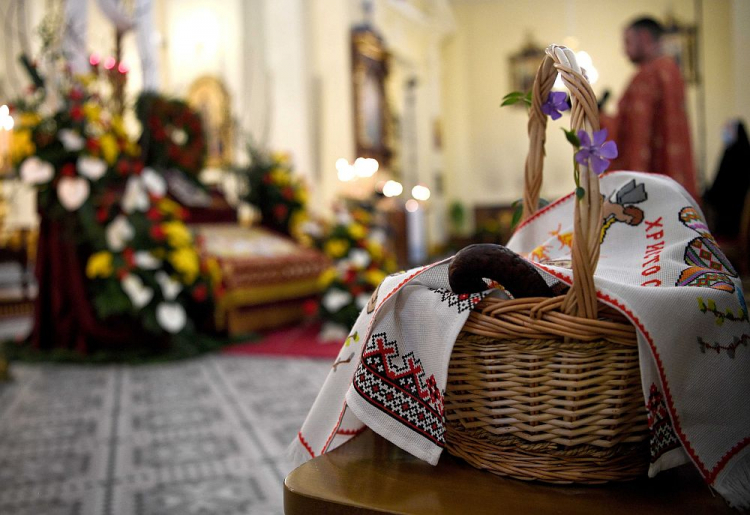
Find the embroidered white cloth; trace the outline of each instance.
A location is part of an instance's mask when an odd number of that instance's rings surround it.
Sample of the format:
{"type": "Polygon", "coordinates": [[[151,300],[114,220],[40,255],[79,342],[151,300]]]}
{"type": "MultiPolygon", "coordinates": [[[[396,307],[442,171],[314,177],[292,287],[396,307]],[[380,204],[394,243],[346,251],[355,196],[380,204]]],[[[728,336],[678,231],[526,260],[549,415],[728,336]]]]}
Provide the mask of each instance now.
{"type": "MultiPolygon", "coordinates": [[[[643,390],[649,418],[651,458],[650,476],[691,460],[709,483],[735,507],[750,507],[750,403],[746,398],[750,391],[750,323],[739,277],[708,231],[698,206],[678,184],[664,176],[632,172],[616,172],[603,175],[600,183],[604,204],[601,254],[595,277],[599,299],[623,312],[637,327],[643,390]]],[[[292,456],[299,462],[331,450],[368,427],[417,457],[436,465],[443,447],[444,418],[442,400],[452,346],[472,307],[487,294],[455,295],[448,288],[448,260],[387,278],[360,315],[292,447],[292,456]]],[[[546,207],[518,228],[507,246],[536,263],[548,282],[571,282],[569,267],[574,200],[572,194],[546,207]]]]}

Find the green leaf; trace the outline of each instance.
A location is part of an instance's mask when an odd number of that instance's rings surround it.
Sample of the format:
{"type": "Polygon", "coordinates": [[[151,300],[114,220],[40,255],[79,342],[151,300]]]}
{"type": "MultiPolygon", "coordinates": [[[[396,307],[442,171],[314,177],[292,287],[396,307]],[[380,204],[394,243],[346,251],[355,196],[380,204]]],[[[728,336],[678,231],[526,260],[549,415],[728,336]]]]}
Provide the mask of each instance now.
{"type": "MultiPolygon", "coordinates": [[[[515,104],[521,101],[526,101],[525,98],[526,94],[517,90],[516,92],[512,92],[504,96],[502,100],[501,107],[515,104]]],[[[528,101],[529,105],[530,105],[530,100],[528,101]]]]}
{"type": "Polygon", "coordinates": [[[580,141],[576,134],[574,130],[567,130],[563,128],[562,129],[566,136],[566,139],[576,148],[580,148],[580,141]]]}
{"type": "Polygon", "coordinates": [[[577,199],[580,200],[582,200],[585,196],[585,188],[578,186],[575,191],[577,199]]]}
{"type": "Polygon", "coordinates": [[[511,230],[514,230],[520,221],[523,213],[523,203],[522,198],[512,203],[513,213],[511,221],[511,230]]]}
{"type": "Polygon", "coordinates": [[[699,297],[697,298],[699,306],[699,310],[704,313],[705,313],[707,309],[701,297],[699,297]]]}
{"type": "Polygon", "coordinates": [[[532,93],[533,92],[529,91],[524,95],[523,99],[526,104],[530,107],[532,104],[532,93]]]}
{"type": "Polygon", "coordinates": [[[710,299],[708,301],[708,309],[712,311],[716,311],[716,305],[714,300],[710,299]]]}

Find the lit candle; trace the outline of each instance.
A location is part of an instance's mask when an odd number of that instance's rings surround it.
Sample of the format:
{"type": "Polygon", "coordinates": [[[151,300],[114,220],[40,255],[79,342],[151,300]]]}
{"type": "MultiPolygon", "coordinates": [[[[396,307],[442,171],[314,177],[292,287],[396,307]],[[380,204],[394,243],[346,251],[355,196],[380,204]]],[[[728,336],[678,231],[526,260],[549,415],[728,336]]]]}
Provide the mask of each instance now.
{"type": "Polygon", "coordinates": [[[0,106],[0,172],[5,173],[10,167],[10,144],[11,132],[14,126],[14,121],[6,104],[5,105],[0,106]]]}

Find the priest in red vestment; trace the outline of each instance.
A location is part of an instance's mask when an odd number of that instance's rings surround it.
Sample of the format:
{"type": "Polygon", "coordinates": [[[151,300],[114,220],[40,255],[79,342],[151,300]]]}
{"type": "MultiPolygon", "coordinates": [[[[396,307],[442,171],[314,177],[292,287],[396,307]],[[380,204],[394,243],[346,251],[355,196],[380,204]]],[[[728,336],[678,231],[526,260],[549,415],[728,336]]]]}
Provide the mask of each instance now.
{"type": "Polygon", "coordinates": [[[618,104],[618,114],[613,117],[602,115],[602,125],[608,129],[610,137],[617,143],[619,155],[612,163],[609,170],[627,170],[653,172],[668,175],[682,185],[694,198],[699,199],[698,188],[690,137],[690,131],[685,104],[685,88],[678,65],[662,52],[660,40],[664,30],[660,24],[651,18],[641,18],[630,25],[625,32],[625,49],[629,59],[638,66],[638,70],[618,104]]]}

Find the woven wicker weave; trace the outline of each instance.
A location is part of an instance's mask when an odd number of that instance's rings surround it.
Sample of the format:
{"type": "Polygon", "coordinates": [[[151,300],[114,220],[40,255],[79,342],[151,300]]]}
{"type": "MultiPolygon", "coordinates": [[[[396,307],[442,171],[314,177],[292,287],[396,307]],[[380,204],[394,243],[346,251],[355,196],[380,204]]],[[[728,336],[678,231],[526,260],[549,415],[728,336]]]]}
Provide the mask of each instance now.
{"type": "MultiPolygon", "coordinates": [[[[644,473],[648,467],[647,422],[641,385],[635,329],[622,315],[598,302],[592,277],[599,257],[599,236],[601,229],[601,200],[597,176],[581,166],[581,185],[586,191],[582,200],[576,201],[572,253],[573,284],[565,295],[551,298],[486,299],[472,312],[458,337],[450,361],[445,399],[446,429],[446,449],[476,467],[517,478],[558,483],[596,483],[633,478],[644,473]]],[[[529,126],[530,149],[526,164],[524,219],[533,215],[541,186],[547,116],[541,112],[542,101],[548,97],[558,71],[571,93],[572,129],[599,130],[598,111],[595,97],[569,49],[552,45],[540,67],[533,87],[529,126]]]]}

